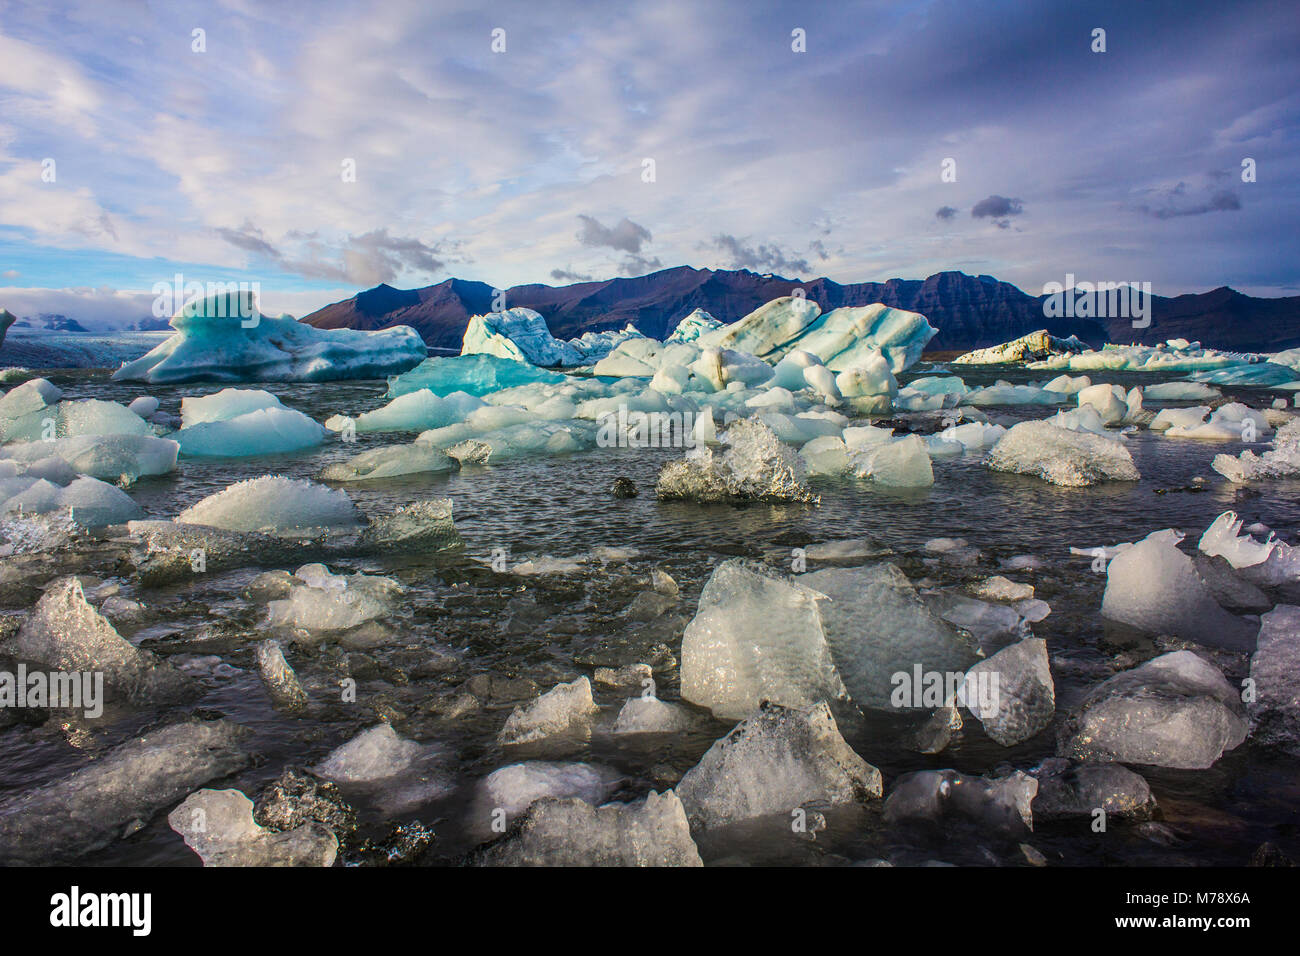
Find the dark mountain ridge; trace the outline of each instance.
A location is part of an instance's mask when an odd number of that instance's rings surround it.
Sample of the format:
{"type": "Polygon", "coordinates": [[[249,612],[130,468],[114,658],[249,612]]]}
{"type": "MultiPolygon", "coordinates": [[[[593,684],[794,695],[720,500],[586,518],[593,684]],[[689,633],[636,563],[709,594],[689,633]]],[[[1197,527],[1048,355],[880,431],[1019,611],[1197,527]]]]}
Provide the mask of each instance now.
{"type": "MultiPolygon", "coordinates": [[[[1130,319],[1051,318],[1044,314],[1044,299],[989,276],[942,271],[925,279],[841,284],[823,277],[805,281],[743,270],[709,270],[680,266],[641,276],[554,286],[531,284],[512,287],[504,292],[507,307],[526,307],[541,313],[557,338],[574,338],[586,332],[622,328],[630,322],[644,334],[662,339],[692,310],[699,308],[726,322],[734,321],[766,302],[800,288],[824,309],[879,303],[924,314],[939,331],[928,347],[931,351],[963,350],[999,344],[1041,328],[1060,336],[1074,335],[1095,346],[1108,342],[1153,344],[1172,338],[1188,338],[1220,349],[1270,351],[1300,346],[1300,296],[1271,299],[1247,296],[1228,287],[1174,297],[1153,296],[1150,327],[1134,328],[1130,319]]],[[[469,317],[492,311],[494,288],[486,283],[451,278],[424,288],[403,291],[383,284],[306,316],[301,321],[323,328],[383,329],[397,324],[416,327],[428,346],[458,350],[469,317]]]]}

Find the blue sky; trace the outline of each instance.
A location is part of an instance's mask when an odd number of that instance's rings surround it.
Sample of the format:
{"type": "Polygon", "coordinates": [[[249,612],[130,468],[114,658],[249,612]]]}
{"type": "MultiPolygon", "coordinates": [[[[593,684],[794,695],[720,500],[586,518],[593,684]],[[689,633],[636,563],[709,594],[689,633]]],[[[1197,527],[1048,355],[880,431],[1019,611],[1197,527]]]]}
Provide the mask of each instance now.
{"type": "Polygon", "coordinates": [[[455,275],[503,286],[638,274],[678,263],[854,281],[923,276],[946,268],[997,275],[1035,294],[1050,280],[1149,281],[1164,295],[1229,285],[1262,296],[1300,293],[1295,225],[1300,208],[1300,22],[1291,3],[784,3],[755,0],[638,3],[446,2],[20,3],[0,3],[0,303],[21,314],[59,310],[96,324],[147,315],[148,289],[181,271],[187,279],[259,281],[265,309],[300,314],[383,281],[409,288],[455,275]],[[1106,53],[1091,51],[1093,29],[1106,30],[1106,53]],[[1241,181],[1244,158],[1256,160],[1256,182],[1241,181]],[[806,53],[793,50],[793,30],[805,31],[806,53]],[[955,182],[942,179],[945,159],[955,161],[955,182]],[[492,51],[496,29],[504,30],[505,52],[492,51]],[[54,160],[55,181],[42,181],[45,160],[54,160]]]}

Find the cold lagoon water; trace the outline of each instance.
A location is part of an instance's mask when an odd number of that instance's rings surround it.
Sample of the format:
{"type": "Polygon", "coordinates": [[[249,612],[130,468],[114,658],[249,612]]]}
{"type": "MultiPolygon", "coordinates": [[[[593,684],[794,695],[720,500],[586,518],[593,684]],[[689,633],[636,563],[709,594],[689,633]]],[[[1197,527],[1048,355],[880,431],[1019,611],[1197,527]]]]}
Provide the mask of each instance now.
{"type": "MultiPolygon", "coordinates": [[[[615,733],[624,702],[641,694],[644,672],[612,684],[609,670],[648,663],[659,700],[681,702],[683,639],[707,582],[722,562],[743,557],[799,582],[804,574],[891,561],[923,595],[956,594],[996,575],[1030,586],[1051,613],[1026,625],[1046,646],[1056,703],[1048,726],[1009,746],[1000,745],[970,713],[940,753],[921,753],[916,741],[929,712],[904,716],[833,702],[838,729],[857,756],[879,771],[885,797],[912,770],[958,771],[940,790],[977,790],[979,776],[1014,781],[1014,771],[1048,773],[1067,719],[1103,681],[1171,651],[1198,649],[1236,688],[1250,672],[1250,649],[1203,646],[1176,636],[1144,633],[1101,617],[1107,578],[1092,551],[1170,528],[1185,532],[1187,553],[1219,515],[1230,510],[1293,543],[1300,524],[1300,480],[1231,484],[1210,469],[1215,454],[1242,452],[1243,442],[1171,438],[1143,428],[1124,439],[1142,479],[1071,488],[987,468],[982,452],[933,456],[933,486],[893,489],[851,476],[809,478],[819,503],[708,503],[656,499],[656,478],[682,448],[606,448],[463,467],[450,472],[337,483],[369,518],[384,516],[415,500],[450,498],[463,549],[380,549],[286,562],[254,552],[238,567],[147,587],[106,532],[46,560],[7,557],[0,597],[5,615],[25,616],[56,577],[72,573],[120,634],[198,682],[195,696],[111,706],[102,720],[28,714],[0,729],[0,791],[8,810],[143,732],[188,718],[225,719],[247,729],[239,745],[249,759],[201,784],[259,799],[287,768],[317,769],[336,749],[384,722],[408,745],[396,776],[337,774],[339,791],[356,811],[356,833],[341,827],[345,863],[398,859],[445,866],[480,860],[498,804],[484,779],[521,760],[586,765],[538,772],[597,803],[634,801],[674,787],[735,724],[688,703],[671,733],[615,733]],[[347,631],[322,631],[269,624],[265,571],[294,571],[317,559],[338,573],[386,576],[403,586],[383,614],[347,631]],[[582,728],[505,745],[499,737],[515,709],[556,686],[587,677],[597,709],[582,728]],[[303,707],[276,698],[259,672],[258,644],[275,636],[309,700],[303,707]],[[640,494],[618,498],[610,490],[628,478],[640,494]],[[347,679],[355,680],[355,702],[339,692],[347,679]]],[[[904,805],[862,795],[693,831],[705,864],[945,863],[964,865],[1245,865],[1266,842],[1296,859],[1300,768],[1293,754],[1253,735],[1202,770],[1126,763],[1147,781],[1156,809],[1111,816],[1100,833],[1091,814],[1048,814],[1041,783],[1031,833],[991,813],[1014,799],[989,790],[976,811],[949,813],[939,826],[922,826],[904,805]]],[[[182,457],[175,472],[138,479],[127,491],[148,518],[167,519],[235,482],[271,474],[307,479],[366,450],[414,439],[414,433],[358,432],[355,443],[333,440],[305,451],[234,458],[182,457]]],[[[198,865],[167,815],[190,788],[146,803],[151,809],[89,852],[53,850],[92,865],[198,865]]],[[[41,372],[69,400],[130,401],[151,394],[165,415],[179,416],[182,397],[211,394],[223,385],[114,382],[106,369],[41,372]]],[[[385,381],[255,384],[317,422],[386,405],[385,381]]],[[[1002,366],[959,368],[968,386],[1043,381],[1040,371],[1002,366]]],[[[983,406],[990,419],[1005,424],[1055,414],[1056,406],[983,406]]],[[[1182,378],[1182,373],[1095,372],[1092,379],[1129,387],[1182,378]]],[[[937,413],[886,413],[900,431],[934,431],[937,413]]],[[[1228,396],[1265,408],[1264,392],[1223,386],[1228,396]]],[[[40,827],[15,832],[42,859],[40,827]]],[[[934,372],[923,362],[899,377],[901,384],[934,372]]],[[[1279,603],[1300,603],[1300,597],[1283,586],[1271,595],[1279,603]]]]}

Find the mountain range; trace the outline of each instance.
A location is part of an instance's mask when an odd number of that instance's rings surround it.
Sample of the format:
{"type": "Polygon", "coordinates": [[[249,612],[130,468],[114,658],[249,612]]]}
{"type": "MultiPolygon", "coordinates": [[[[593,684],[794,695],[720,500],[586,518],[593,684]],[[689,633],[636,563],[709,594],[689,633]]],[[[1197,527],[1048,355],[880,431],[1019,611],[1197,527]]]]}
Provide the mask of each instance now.
{"type": "MultiPolygon", "coordinates": [[[[543,315],[556,338],[574,338],[586,332],[620,329],[630,323],[646,335],[663,340],[689,312],[699,307],[725,323],[737,320],[764,303],[800,288],[824,309],[879,303],[924,314],[939,331],[928,351],[954,351],[997,345],[1043,327],[1056,336],[1074,335],[1094,346],[1107,342],[1153,344],[1172,338],[1185,338],[1221,349],[1271,351],[1300,346],[1300,296],[1270,299],[1247,296],[1225,286],[1204,293],[1165,297],[1153,295],[1150,327],[1134,329],[1131,319],[1046,318],[1043,299],[991,276],[942,271],[925,279],[841,284],[826,278],[800,280],[743,270],[710,270],[679,266],[641,276],[554,286],[531,284],[505,289],[506,306],[530,308],[543,315]]],[[[425,288],[402,290],[383,284],[305,316],[302,321],[321,328],[383,329],[395,325],[412,325],[432,348],[459,349],[469,317],[493,311],[494,288],[486,283],[451,278],[425,288]]]]}

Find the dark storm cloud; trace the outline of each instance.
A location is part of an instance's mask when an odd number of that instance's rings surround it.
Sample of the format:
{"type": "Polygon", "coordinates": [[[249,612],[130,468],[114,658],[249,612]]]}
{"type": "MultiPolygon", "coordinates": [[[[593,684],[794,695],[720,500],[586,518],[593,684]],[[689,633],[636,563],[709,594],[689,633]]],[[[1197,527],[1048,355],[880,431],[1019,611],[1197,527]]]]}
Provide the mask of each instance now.
{"type": "Polygon", "coordinates": [[[985,218],[1004,219],[1009,216],[1017,215],[1023,212],[1023,205],[1021,199],[1003,197],[995,194],[977,202],[970,211],[973,218],[985,218]]]}
{"type": "Polygon", "coordinates": [[[956,208],[945,205],[936,210],[935,215],[938,218],[942,220],[951,220],[957,215],[958,211],[956,208]]]}
{"type": "Polygon", "coordinates": [[[577,237],[582,244],[597,247],[606,247],[636,255],[640,254],[643,244],[650,241],[652,236],[647,228],[625,217],[612,227],[607,227],[591,216],[580,213],[579,218],[582,225],[577,237]]]}
{"type": "Polygon", "coordinates": [[[784,274],[790,272],[798,274],[811,272],[811,267],[807,259],[787,253],[775,245],[769,244],[747,245],[741,240],[734,236],[726,234],[717,234],[712,241],[712,247],[723,253],[730,268],[746,268],[758,272],[784,274]]]}

